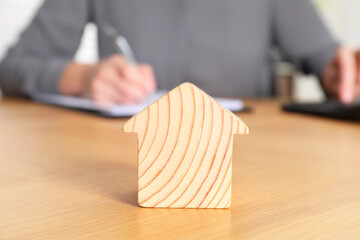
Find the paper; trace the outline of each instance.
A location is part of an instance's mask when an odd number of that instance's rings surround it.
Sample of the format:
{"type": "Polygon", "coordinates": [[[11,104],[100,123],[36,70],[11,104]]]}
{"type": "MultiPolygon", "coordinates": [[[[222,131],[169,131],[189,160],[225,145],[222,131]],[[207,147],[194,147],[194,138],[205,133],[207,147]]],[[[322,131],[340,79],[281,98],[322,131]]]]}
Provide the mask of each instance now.
{"type": "MultiPolygon", "coordinates": [[[[163,90],[159,90],[140,103],[129,105],[114,105],[107,107],[101,106],[92,101],[88,99],[77,97],[72,97],[60,95],[53,94],[37,93],[31,95],[32,99],[38,102],[70,108],[91,111],[95,113],[109,117],[127,117],[132,116],[136,114],[154,102],[167,93],[167,91],[163,90]]],[[[223,98],[214,98],[217,102],[229,110],[234,112],[243,110],[244,106],[243,102],[237,99],[223,98]]]]}

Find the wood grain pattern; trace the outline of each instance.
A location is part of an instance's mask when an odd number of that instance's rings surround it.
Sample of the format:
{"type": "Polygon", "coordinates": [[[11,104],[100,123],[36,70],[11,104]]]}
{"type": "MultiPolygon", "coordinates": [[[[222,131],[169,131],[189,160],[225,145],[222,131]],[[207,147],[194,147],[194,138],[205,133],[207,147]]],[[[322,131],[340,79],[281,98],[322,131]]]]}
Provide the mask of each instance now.
{"type": "Polygon", "coordinates": [[[124,132],[134,132],[138,134],[138,202],[140,206],[147,207],[178,208],[228,208],[231,203],[231,181],[232,165],[231,160],[234,134],[248,134],[248,128],[237,116],[221,106],[213,99],[194,85],[189,83],[184,83],[179,86],[132,118],[123,126],[124,132]]]}
{"type": "Polygon", "coordinates": [[[66,239],[87,240],[107,240],[111,239],[146,240],[238,239],[251,240],[300,240],[359,239],[360,231],[360,173],[360,124],[285,113],[275,101],[267,100],[245,101],[255,111],[239,114],[251,129],[251,134],[234,136],[231,208],[224,210],[163,209],[141,208],[137,206],[137,157],[138,151],[136,134],[124,134],[121,128],[127,119],[107,119],[80,112],[33,103],[27,100],[7,98],[0,102],[0,240],[62,240],[66,239]]]}

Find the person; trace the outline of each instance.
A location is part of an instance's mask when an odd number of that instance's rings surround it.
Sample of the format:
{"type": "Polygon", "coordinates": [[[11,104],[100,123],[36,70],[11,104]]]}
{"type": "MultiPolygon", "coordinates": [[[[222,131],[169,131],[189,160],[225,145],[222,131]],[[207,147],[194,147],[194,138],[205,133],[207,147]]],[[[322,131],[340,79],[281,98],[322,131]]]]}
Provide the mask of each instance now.
{"type": "Polygon", "coordinates": [[[5,94],[26,95],[36,92],[57,93],[74,96],[86,96],[98,102],[107,103],[130,103],[139,101],[155,90],[157,86],[162,89],[170,89],[185,81],[192,82],[212,95],[249,97],[268,96],[272,94],[272,72],[270,50],[275,46],[280,47],[287,57],[299,70],[317,75],[326,93],[346,103],[352,102],[359,93],[360,77],[360,52],[340,44],[329,32],[309,0],[204,0],[196,1],[174,0],[164,1],[156,0],[108,1],[84,0],[46,0],[34,19],[15,45],[10,49],[0,66],[0,84],[5,94]],[[112,25],[123,35],[127,37],[138,59],[149,64],[132,64],[120,55],[115,54],[111,43],[104,35],[102,31],[98,31],[100,62],[92,65],[73,62],[73,57],[79,44],[83,29],[88,22],[94,22],[100,29],[104,23],[112,25]]]}

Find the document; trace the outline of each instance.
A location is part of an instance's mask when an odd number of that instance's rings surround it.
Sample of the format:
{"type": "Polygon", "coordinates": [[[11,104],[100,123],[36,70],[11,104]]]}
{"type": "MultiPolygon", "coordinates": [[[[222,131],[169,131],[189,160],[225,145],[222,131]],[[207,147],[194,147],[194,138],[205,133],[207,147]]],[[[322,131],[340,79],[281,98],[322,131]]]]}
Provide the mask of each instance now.
{"type": "MultiPolygon", "coordinates": [[[[138,113],[167,93],[168,91],[163,90],[159,90],[147,98],[143,101],[139,103],[128,105],[120,104],[108,106],[102,106],[88,99],[83,98],[79,97],[73,97],[55,94],[37,93],[32,94],[31,98],[37,102],[49,104],[68,108],[81,110],[88,111],[108,117],[130,117],[138,113]]],[[[222,98],[214,98],[220,104],[231,111],[236,112],[240,111],[244,109],[244,105],[242,101],[238,99],[222,98]]]]}

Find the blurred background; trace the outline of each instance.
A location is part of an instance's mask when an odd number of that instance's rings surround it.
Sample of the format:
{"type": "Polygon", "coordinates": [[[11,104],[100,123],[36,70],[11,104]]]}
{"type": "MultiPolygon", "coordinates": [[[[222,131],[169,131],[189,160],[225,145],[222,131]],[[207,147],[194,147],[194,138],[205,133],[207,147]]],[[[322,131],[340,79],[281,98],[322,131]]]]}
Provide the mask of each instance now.
{"type": "MultiPolygon", "coordinates": [[[[360,22],[360,14],[357,13],[360,8],[360,0],[312,0],[330,28],[337,38],[351,46],[356,47],[360,41],[360,33],[357,29],[360,22]]],[[[16,41],[22,31],[29,23],[44,0],[0,0],[0,62],[4,55],[8,47],[16,41]]],[[[320,101],[324,99],[324,95],[317,80],[314,76],[306,76],[298,72],[294,72],[291,64],[280,61],[274,67],[278,77],[278,95],[291,95],[293,99],[299,101],[320,101]]],[[[80,62],[85,63],[95,63],[98,59],[97,34],[97,27],[91,23],[86,26],[79,49],[76,54],[75,59],[80,62]]]]}

